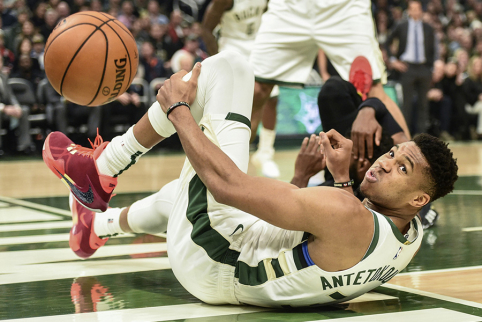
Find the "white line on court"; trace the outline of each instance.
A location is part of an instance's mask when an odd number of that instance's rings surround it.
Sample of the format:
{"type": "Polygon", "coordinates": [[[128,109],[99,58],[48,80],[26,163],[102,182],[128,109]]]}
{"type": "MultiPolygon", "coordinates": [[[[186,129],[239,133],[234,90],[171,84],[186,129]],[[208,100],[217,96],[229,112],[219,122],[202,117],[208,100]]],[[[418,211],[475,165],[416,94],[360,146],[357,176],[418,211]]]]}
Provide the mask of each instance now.
{"type": "Polygon", "coordinates": [[[479,196],[477,195],[482,195],[482,190],[455,190],[450,193],[450,194],[459,195],[474,195],[479,196]]]}
{"type": "Polygon", "coordinates": [[[65,216],[72,217],[72,215],[70,211],[48,206],[35,203],[18,199],[4,196],[0,196],[0,201],[6,202],[17,205],[44,211],[61,215],[65,216]]]}
{"type": "MultiPolygon", "coordinates": [[[[448,296],[438,294],[406,287],[388,283],[381,286],[387,288],[406,292],[420,295],[446,301],[468,306],[479,308],[482,308],[482,304],[477,302],[469,301],[448,296]]],[[[478,321],[482,320],[482,318],[479,317],[478,321]]],[[[438,319],[437,322],[441,322],[438,319]]],[[[457,319],[452,321],[458,321],[457,319]]]]}
{"type": "Polygon", "coordinates": [[[467,232],[482,231],[482,227],[478,226],[480,227],[470,227],[462,228],[463,233],[464,232],[467,232]]]}
{"type": "Polygon", "coordinates": [[[481,317],[476,316],[452,310],[441,308],[435,308],[433,309],[427,309],[410,311],[379,314],[332,319],[312,321],[313,322],[374,322],[372,321],[381,322],[425,322],[429,321],[446,322],[477,322],[481,320],[481,317]]]}
{"type": "Polygon", "coordinates": [[[0,232],[22,231],[35,230],[51,229],[68,228],[72,228],[72,219],[67,221],[57,221],[37,223],[14,224],[10,224],[0,225],[0,232]]]}
{"type": "Polygon", "coordinates": [[[451,272],[462,271],[471,270],[482,269],[482,265],[480,266],[475,266],[461,267],[444,269],[430,270],[411,272],[407,272],[398,274],[395,276],[414,275],[421,275],[437,273],[451,272]]]}
{"type": "MultiPolygon", "coordinates": [[[[48,249],[28,250],[18,251],[0,252],[0,274],[15,271],[19,265],[26,265],[52,263],[70,261],[78,261],[82,258],[77,257],[70,248],[57,248],[55,249],[48,249]]],[[[91,258],[106,258],[127,255],[163,252],[167,251],[167,245],[164,241],[160,243],[151,243],[120,245],[106,245],[97,250],[91,258]]]]}
{"type": "Polygon", "coordinates": [[[167,269],[171,268],[167,257],[157,257],[155,258],[141,258],[113,260],[79,261],[62,263],[52,263],[28,265],[21,265],[17,266],[8,274],[0,274],[0,285],[52,280],[74,278],[81,276],[95,276],[117,274],[157,270],[167,269]]]}
{"type": "MultiPolygon", "coordinates": [[[[28,244],[37,243],[58,242],[69,241],[69,236],[68,232],[63,234],[54,234],[42,235],[26,236],[4,237],[0,238],[0,245],[13,245],[28,244]]],[[[119,238],[134,237],[134,234],[121,234],[111,238],[119,238]]]]}
{"type": "Polygon", "coordinates": [[[72,314],[52,316],[38,317],[22,319],[4,320],[2,321],[29,322],[61,322],[114,321],[125,321],[148,322],[189,319],[230,315],[236,315],[249,313],[264,312],[269,311],[272,309],[248,306],[215,306],[197,303],[195,304],[185,304],[165,306],[141,308],[133,309],[115,310],[77,314],[72,314]]]}

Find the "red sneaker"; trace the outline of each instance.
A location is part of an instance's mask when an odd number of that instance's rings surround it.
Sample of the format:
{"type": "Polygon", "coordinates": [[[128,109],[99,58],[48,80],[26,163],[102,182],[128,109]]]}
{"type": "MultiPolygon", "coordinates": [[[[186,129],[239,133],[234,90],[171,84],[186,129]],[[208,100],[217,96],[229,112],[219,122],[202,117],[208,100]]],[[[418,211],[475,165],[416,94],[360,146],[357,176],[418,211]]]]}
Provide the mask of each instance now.
{"type": "Polygon", "coordinates": [[[70,208],[72,212],[73,226],[70,232],[69,245],[73,252],[78,256],[82,258],[87,258],[93,255],[97,249],[104,245],[107,242],[108,238],[100,238],[94,233],[93,224],[95,216],[95,213],[85,208],[70,194],[69,201],[70,208]]]}
{"type": "Polygon", "coordinates": [[[79,145],[74,144],[67,136],[60,132],[52,132],[47,137],[44,144],[42,153],[44,161],[53,173],[65,183],[79,203],[88,209],[95,212],[102,212],[106,211],[114,189],[117,184],[117,178],[110,177],[99,173],[95,160],[98,158],[109,142],[103,142],[102,138],[98,134],[93,144],[91,141],[92,149],[83,147],[79,145]]]}
{"type": "Polygon", "coordinates": [[[363,56],[357,56],[352,63],[349,74],[349,82],[353,84],[357,90],[358,94],[362,97],[363,100],[366,100],[368,92],[370,91],[373,82],[372,75],[372,70],[369,61],[363,56]]]}

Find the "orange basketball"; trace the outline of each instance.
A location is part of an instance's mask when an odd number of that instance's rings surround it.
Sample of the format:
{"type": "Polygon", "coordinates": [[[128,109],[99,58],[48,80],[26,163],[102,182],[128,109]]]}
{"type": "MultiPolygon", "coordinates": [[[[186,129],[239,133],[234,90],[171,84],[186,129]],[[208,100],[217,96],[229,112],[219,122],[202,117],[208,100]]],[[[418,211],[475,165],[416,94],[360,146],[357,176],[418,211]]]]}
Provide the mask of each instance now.
{"type": "Polygon", "coordinates": [[[126,91],[131,83],[136,73],[138,65],[138,52],[135,40],[129,30],[120,22],[110,15],[103,13],[86,11],[74,14],[60,21],[47,40],[44,56],[45,71],[48,79],[57,92],[70,101],[80,105],[94,106],[108,103],[126,91]]]}

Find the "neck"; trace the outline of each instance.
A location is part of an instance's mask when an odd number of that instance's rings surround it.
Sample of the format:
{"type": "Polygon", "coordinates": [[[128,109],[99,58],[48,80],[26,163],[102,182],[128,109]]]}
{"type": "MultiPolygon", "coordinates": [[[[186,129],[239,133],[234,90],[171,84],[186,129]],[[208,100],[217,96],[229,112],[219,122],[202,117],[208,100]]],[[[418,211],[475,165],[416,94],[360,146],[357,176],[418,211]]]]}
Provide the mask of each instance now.
{"type": "Polygon", "coordinates": [[[408,229],[410,222],[418,212],[417,210],[414,212],[408,211],[405,209],[393,209],[387,208],[381,205],[376,204],[367,198],[365,198],[363,203],[366,207],[382,214],[391,219],[393,223],[394,223],[401,233],[405,233],[408,229]]]}

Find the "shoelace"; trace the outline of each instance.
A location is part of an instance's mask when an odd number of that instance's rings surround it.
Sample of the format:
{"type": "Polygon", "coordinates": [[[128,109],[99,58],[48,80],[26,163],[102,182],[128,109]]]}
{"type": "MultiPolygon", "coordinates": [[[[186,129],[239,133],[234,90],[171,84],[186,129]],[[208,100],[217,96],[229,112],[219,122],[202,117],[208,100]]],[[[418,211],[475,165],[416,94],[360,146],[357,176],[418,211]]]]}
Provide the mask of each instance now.
{"type": "Polygon", "coordinates": [[[91,145],[92,148],[90,148],[84,147],[80,145],[76,145],[72,147],[72,150],[74,150],[82,156],[87,156],[91,158],[93,158],[93,153],[95,149],[101,145],[102,145],[103,141],[103,140],[99,133],[98,128],[97,131],[97,135],[94,141],[94,144],[89,138],[88,140],[91,145]]]}
{"type": "Polygon", "coordinates": [[[353,84],[357,89],[357,90],[361,92],[365,89],[364,87],[365,74],[363,71],[359,70],[358,69],[355,73],[354,77],[353,84]]]}

